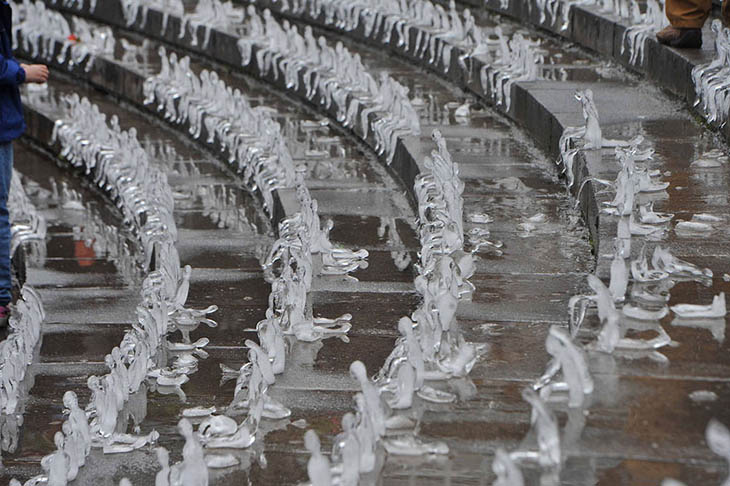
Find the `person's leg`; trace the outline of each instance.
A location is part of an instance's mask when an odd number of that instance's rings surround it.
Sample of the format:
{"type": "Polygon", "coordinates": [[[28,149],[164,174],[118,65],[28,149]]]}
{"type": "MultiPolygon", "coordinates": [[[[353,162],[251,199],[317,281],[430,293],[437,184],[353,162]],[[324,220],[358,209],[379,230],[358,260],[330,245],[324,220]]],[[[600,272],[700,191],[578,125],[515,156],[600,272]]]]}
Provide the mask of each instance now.
{"type": "Polygon", "coordinates": [[[7,307],[11,300],[11,285],[10,250],[10,239],[11,234],[10,229],[9,214],[7,206],[7,200],[11,182],[13,159],[13,151],[11,143],[1,143],[0,146],[0,318],[2,318],[3,311],[2,307],[7,307]]]}
{"type": "Polygon", "coordinates": [[[661,43],[672,47],[685,48],[700,48],[702,45],[702,38],[701,29],[710,13],[712,5],[712,0],[667,0],[666,7],[666,13],[671,25],[657,33],[657,41],[661,43]]]}
{"type": "Polygon", "coordinates": [[[697,29],[701,29],[709,15],[712,7],[712,0],[667,0],[666,7],[666,13],[671,25],[676,28],[697,29]]]}

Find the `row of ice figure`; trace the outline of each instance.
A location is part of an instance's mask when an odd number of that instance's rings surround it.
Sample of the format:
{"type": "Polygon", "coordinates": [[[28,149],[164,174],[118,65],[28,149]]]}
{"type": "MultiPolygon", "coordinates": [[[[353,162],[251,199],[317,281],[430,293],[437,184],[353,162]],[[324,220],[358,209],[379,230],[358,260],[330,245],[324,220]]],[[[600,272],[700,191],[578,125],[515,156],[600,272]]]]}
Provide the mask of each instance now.
{"type": "MultiPolygon", "coordinates": [[[[376,150],[390,161],[394,155],[398,136],[420,134],[419,116],[408,98],[408,89],[384,73],[376,80],[364,67],[358,54],[351,54],[340,41],[332,48],[323,37],[316,38],[308,26],[303,35],[287,21],[279,22],[266,9],[261,16],[251,5],[244,16],[243,12],[233,14],[226,8],[210,8],[241,32],[238,44],[243,66],[247,66],[255,55],[259,69],[264,76],[271,72],[275,80],[283,76],[288,88],[298,90],[301,79],[310,100],[319,97],[319,102],[328,109],[334,104],[338,121],[349,127],[360,126],[362,138],[374,133],[376,150]],[[371,118],[373,112],[380,115],[376,121],[371,118]]],[[[181,123],[191,118],[191,133],[199,137],[202,129],[200,106],[194,106],[189,114],[186,102],[179,109],[174,106],[178,96],[185,98],[185,93],[195,101],[197,95],[218,92],[218,96],[203,99],[202,104],[213,101],[215,110],[217,102],[241,100],[226,100],[225,94],[215,89],[218,81],[216,74],[205,71],[190,81],[189,61],[176,59],[161,52],[163,65],[160,73],[148,80],[145,91],[148,102],[156,101],[171,119],[181,123]],[[164,86],[174,82],[178,84],[165,91],[164,86]]],[[[51,24],[42,20],[37,20],[39,34],[27,37],[44,40],[50,50],[56,41],[68,44],[67,40],[39,36],[51,24]]],[[[185,33],[185,25],[204,25],[203,20],[197,21],[184,14],[182,19],[181,38],[185,33]]],[[[138,58],[139,46],[132,46],[127,42],[124,46],[130,60],[138,58]]],[[[231,157],[237,156],[238,140],[227,140],[227,148],[231,157]]],[[[216,22],[207,22],[205,38],[209,37],[211,28],[220,28],[216,22]]],[[[152,5],[160,8],[167,14],[178,13],[176,9],[171,12],[165,5],[152,5]]],[[[109,48],[94,50],[97,55],[110,55],[109,48]]],[[[199,2],[198,9],[207,11],[208,2],[199,2]]],[[[210,138],[214,133],[211,126],[206,126],[210,138]]],[[[220,103],[229,109],[236,105],[232,103],[220,103]]],[[[197,35],[192,35],[192,44],[197,44],[197,35]]],[[[80,45],[94,45],[88,40],[80,45]]],[[[232,92],[227,98],[236,98],[232,92]]],[[[209,18],[201,14],[200,19],[209,18]]]]}
{"type": "MultiPolygon", "coordinates": [[[[45,317],[43,306],[39,295],[30,285],[22,285],[19,298],[13,305],[13,311],[8,323],[10,330],[7,337],[0,343],[0,426],[0,451],[16,452],[19,430],[23,423],[23,414],[28,391],[33,387],[34,377],[28,370],[36,355],[41,333],[41,325],[45,317]]],[[[22,244],[27,259],[31,254],[36,258],[44,259],[47,227],[45,218],[36,208],[24,190],[19,172],[13,170],[7,204],[11,220],[11,255],[15,255],[22,244]]]]}
{"type": "Polygon", "coordinates": [[[114,116],[107,125],[105,114],[87,100],[71,97],[66,99],[65,118],[56,122],[54,137],[61,143],[61,153],[73,165],[79,168],[116,202],[132,232],[137,235],[148,273],[142,283],[141,301],[137,309],[137,321],[125,334],[120,344],[104,358],[109,371],[105,376],[90,376],[88,381],[91,397],[85,411],[80,409],[73,393],[65,393],[64,402],[70,415],[62,430],[53,437],[58,450],[43,459],[42,463],[45,473],[26,482],[30,485],[42,483],[55,486],[64,485],[75,478],[85,461],[91,447],[100,447],[106,453],[128,452],[155,441],[159,435],[154,431],[145,436],[130,435],[117,428],[125,405],[131,394],[146,390],[143,383],[161,390],[166,387],[177,388],[187,380],[187,375],[197,370],[197,359],[194,355],[207,341],[203,339],[190,343],[189,332],[203,323],[212,326],[217,325],[205,316],[216,310],[215,305],[203,310],[185,308],[190,284],[191,267],[180,268],[180,259],[175,246],[176,228],[171,217],[173,205],[172,191],[164,175],[152,164],[137,138],[134,129],[122,132],[114,116]],[[167,342],[166,336],[175,329],[182,332],[184,343],[167,342]],[[166,361],[167,351],[176,357],[170,366],[166,361]]]}
{"type": "MultiPolygon", "coordinates": [[[[279,3],[279,11],[296,15],[306,14],[326,24],[348,31],[354,31],[360,27],[364,35],[388,44],[392,41],[408,50],[412,41],[411,29],[416,28],[414,52],[422,58],[427,50],[429,63],[436,65],[440,62],[446,74],[451,67],[451,49],[455,46],[468,52],[459,57],[459,65],[466,71],[465,61],[473,55],[488,56],[494,42],[486,29],[478,27],[468,8],[458,12],[452,0],[448,9],[427,0],[406,0],[398,2],[367,0],[356,2],[341,0],[284,0],[279,3]]],[[[573,5],[597,6],[600,10],[628,20],[629,25],[622,34],[621,55],[627,54],[629,64],[640,65],[644,64],[645,42],[668,24],[663,0],[648,0],[644,8],[637,0],[536,0],[534,5],[539,13],[539,21],[544,24],[554,25],[559,23],[560,30],[567,31],[570,21],[570,12],[573,5]]],[[[727,80],[728,53],[730,44],[728,30],[716,19],[711,26],[715,36],[716,58],[710,63],[698,66],[692,71],[696,89],[696,104],[700,104],[709,121],[724,125],[730,112],[730,98],[727,80]]],[[[536,64],[541,64],[541,53],[523,39],[506,41],[498,26],[495,31],[499,45],[496,57],[490,60],[490,70],[526,81],[540,79],[536,64]]],[[[493,93],[498,105],[503,97],[509,109],[509,92],[506,88],[493,93]]],[[[509,0],[502,0],[500,8],[509,9],[509,0]]],[[[483,89],[487,93],[487,83],[483,82],[483,89]]]]}
{"type": "Polygon", "coordinates": [[[372,0],[354,2],[342,0],[295,0],[278,2],[278,10],[284,13],[299,16],[305,15],[336,28],[350,32],[358,30],[365,36],[387,45],[392,43],[447,73],[452,69],[452,52],[456,47],[464,53],[455,58],[460,68],[471,75],[468,63],[472,57],[478,56],[487,62],[480,74],[484,93],[491,93],[495,102],[509,109],[511,102],[511,85],[517,81],[531,81],[541,77],[540,66],[543,61],[543,52],[536,48],[539,44],[519,32],[509,40],[499,26],[491,30],[478,26],[469,9],[458,11],[453,0],[449,4],[448,9],[437,3],[426,0],[406,0],[399,2],[372,0]]]}
{"type": "Polygon", "coordinates": [[[40,461],[45,473],[26,481],[26,485],[44,484],[62,486],[76,478],[92,448],[100,448],[105,453],[118,453],[131,452],[156,441],[159,435],[155,430],[146,435],[132,435],[124,432],[117,424],[126,423],[126,402],[133,393],[146,393],[146,384],[161,391],[167,387],[179,387],[197,367],[197,361],[193,353],[201,343],[170,343],[164,339],[166,335],[176,329],[183,331],[196,327],[206,314],[216,309],[212,308],[201,311],[183,308],[189,286],[189,267],[181,270],[175,246],[168,242],[161,244],[157,258],[160,268],[149,273],[143,282],[142,300],[137,309],[137,322],[125,334],[119,346],[112,349],[104,360],[109,372],[103,376],[90,376],[87,382],[91,395],[85,410],[80,408],[75,394],[69,391],[64,394],[63,401],[68,418],[54,438],[57,450],[40,461]],[[171,366],[164,366],[162,347],[173,352],[175,359],[171,366]]]}
{"type": "Polygon", "coordinates": [[[218,143],[222,151],[227,152],[229,163],[243,176],[245,184],[260,193],[267,213],[272,214],[274,209],[274,191],[280,188],[294,186],[295,178],[294,163],[285,143],[279,123],[272,118],[270,109],[264,106],[253,107],[239,89],[233,89],[220,79],[216,71],[202,70],[199,75],[191,70],[189,56],[178,60],[174,52],[168,56],[162,46],[160,50],[161,68],[159,73],[146,79],[144,84],[145,104],[156,103],[158,111],[162,111],[166,119],[177,124],[187,124],[189,133],[196,139],[204,135],[207,143],[218,143]]]}
{"type": "MultiPolygon", "coordinates": [[[[594,389],[594,382],[589,372],[586,351],[612,354],[636,359],[644,356],[661,361],[667,359],[656,351],[672,342],[658,321],[668,313],[667,303],[673,279],[694,280],[707,284],[713,272],[676,258],[666,249],[656,245],[650,268],[646,258],[646,246],[642,247],[639,257],[629,265],[626,260],[630,257],[632,236],[657,235],[672,219],[674,215],[654,212],[653,204],[642,199],[638,194],[662,192],[669,185],[659,179],[660,173],[637,163],[652,159],[653,148],[639,149],[644,140],[639,136],[629,141],[609,140],[603,137],[592,92],[587,90],[576,93],[576,99],[581,102],[585,119],[585,127],[568,127],[561,142],[563,168],[567,171],[569,185],[573,184],[573,161],[579,150],[598,150],[605,147],[614,147],[621,168],[615,182],[593,179],[589,181],[610,185],[615,191],[614,199],[604,204],[603,213],[618,216],[618,228],[609,286],[593,275],[588,275],[588,284],[595,294],[574,296],[569,302],[570,318],[569,331],[557,326],[551,327],[546,340],[546,349],[551,358],[544,372],[522,396],[532,407],[531,423],[535,429],[538,451],[520,448],[510,453],[498,449],[492,466],[499,486],[524,486],[524,479],[518,464],[523,461],[536,461],[543,470],[542,480],[547,484],[558,484],[560,470],[565,460],[557,421],[548,404],[555,401],[566,401],[569,409],[581,410],[594,389]],[[601,327],[597,334],[586,336],[588,343],[582,346],[575,339],[590,307],[595,307],[601,327]],[[628,329],[655,332],[653,338],[626,338],[628,329]],[[629,274],[634,279],[628,298],[629,274]]],[[[688,319],[724,318],[726,312],[724,294],[720,293],[710,305],[679,304],[670,308],[678,317],[688,319]]],[[[730,436],[724,427],[713,422],[708,429],[708,441],[713,451],[728,459],[730,436]]],[[[668,479],[663,486],[680,484],[668,479]]]]}
{"type": "Polygon", "coordinates": [[[125,223],[131,226],[142,245],[146,269],[152,264],[155,244],[168,239],[177,241],[177,229],[173,218],[174,198],[165,173],[152,164],[146,150],[139,141],[134,127],[123,131],[115,114],[107,122],[107,116],[86,98],[74,94],[64,98],[66,116],[55,123],[52,139],[61,143],[61,156],[67,159],[72,166],[81,168],[89,178],[115,201],[123,216],[125,223]]]}
{"type": "Polygon", "coordinates": [[[621,55],[628,51],[628,62],[634,65],[641,65],[644,61],[644,50],[646,40],[653,37],[655,32],[660,30],[669,24],[665,14],[664,0],[648,0],[643,4],[636,0],[536,0],[535,5],[539,12],[539,20],[542,25],[558,26],[561,31],[567,31],[570,26],[570,13],[572,8],[576,6],[597,6],[599,10],[627,20],[629,24],[622,34],[621,55]]]}
{"type": "MultiPolygon", "coordinates": [[[[642,321],[657,321],[668,314],[668,291],[671,287],[670,279],[692,279],[705,283],[712,278],[712,271],[674,257],[667,249],[656,246],[649,265],[645,244],[636,258],[628,264],[631,253],[632,236],[660,238],[674,218],[673,214],[654,211],[653,201],[645,195],[661,194],[670,184],[661,180],[661,171],[648,168],[646,162],[653,158],[654,148],[641,148],[643,137],[638,136],[629,141],[609,140],[603,137],[597,110],[591,90],[576,92],[576,97],[582,105],[586,126],[566,129],[560,142],[564,168],[568,176],[569,186],[573,183],[573,162],[578,151],[613,147],[620,169],[614,182],[594,178],[587,181],[606,185],[614,190],[614,198],[603,205],[602,212],[618,217],[610,282],[607,289],[597,278],[589,279],[589,284],[596,294],[587,300],[579,296],[571,300],[571,327],[574,333],[580,326],[588,303],[597,302],[601,321],[606,323],[599,348],[611,352],[617,345],[619,316],[642,321]],[[625,303],[630,275],[633,279],[630,302],[624,304],[619,314],[613,303],[625,303]]],[[[680,318],[723,318],[726,312],[724,294],[720,293],[709,307],[685,304],[673,306],[671,310],[680,318]]],[[[715,219],[712,215],[698,214],[690,221],[679,221],[674,230],[700,232],[712,227],[708,224],[715,219]]],[[[653,346],[669,344],[669,339],[666,335],[664,339],[651,341],[653,346]]],[[[638,344],[632,341],[628,345],[635,349],[638,344]]]]}
{"type": "Polygon", "coordinates": [[[270,73],[276,81],[283,76],[288,89],[300,90],[300,82],[307,98],[322,105],[329,111],[334,103],[337,120],[347,127],[357,127],[359,116],[361,135],[364,139],[371,131],[375,137],[376,151],[391,161],[395,152],[397,137],[420,134],[419,116],[408,98],[408,89],[383,72],[377,81],[363,65],[358,53],[352,54],[340,41],[332,48],[323,37],[316,38],[308,25],[302,35],[296,27],[285,20],[280,23],[267,8],[260,16],[254,6],[248,6],[245,33],[238,41],[243,66],[249,65],[254,57],[261,75],[266,76],[270,73]],[[379,113],[381,117],[376,121],[370,118],[371,113],[379,113]]]}
{"type": "MultiPolygon", "coordinates": [[[[145,27],[150,7],[162,10],[161,35],[166,33],[170,15],[176,16],[181,20],[180,39],[184,38],[186,32],[190,32],[192,45],[198,46],[198,29],[203,29],[203,47],[207,49],[211,28],[224,29],[234,28],[242,22],[244,14],[242,9],[235,7],[231,1],[225,2],[218,0],[198,0],[193,12],[186,12],[185,3],[181,0],[121,0],[122,14],[126,23],[129,27],[139,20],[140,26],[145,27]]],[[[85,0],[50,0],[51,4],[78,10],[88,9],[88,13],[94,13],[97,6],[98,0],[89,0],[87,7],[85,0]]]]}
{"type": "Polygon", "coordinates": [[[334,319],[314,318],[308,298],[314,275],[344,275],[362,265],[368,253],[363,250],[354,251],[334,247],[329,240],[328,233],[331,225],[321,229],[316,200],[312,199],[303,179],[306,169],[300,166],[296,171],[296,193],[299,211],[279,224],[279,237],[262,261],[265,277],[272,287],[265,319],[257,323],[256,330],[259,344],[247,339],[245,344],[248,349],[248,361],[237,370],[221,365],[224,378],[236,377],[234,396],[226,414],[216,414],[215,407],[199,407],[183,410],[184,417],[202,419],[196,432],[186,418],[179,423],[179,429],[186,441],[183,453],[183,462],[172,468],[168,466],[169,454],[163,447],[157,450],[162,469],[156,479],[156,486],[166,486],[178,480],[186,486],[205,486],[209,480],[206,467],[228,467],[238,464],[238,460],[229,454],[204,454],[205,450],[249,448],[254,442],[262,419],[277,420],[289,417],[292,411],[268,394],[269,387],[275,384],[276,376],[285,371],[287,359],[285,336],[292,336],[301,341],[310,342],[334,336],[344,339],[351,326],[349,313],[334,319]],[[247,416],[240,423],[230,416],[245,411],[247,416]]]}
{"type": "Polygon", "coordinates": [[[0,413],[5,414],[14,414],[18,411],[24,388],[22,383],[37,351],[36,347],[41,333],[41,324],[45,317],[41,299],[35,290],[27,285],[22,288],[20,297],[14,305],[14,309],[9,321],[10,334],[0,344],[0,413]]]}
{"type": "Polygon", "coordinates": [[[317,435],[312,429],[305,434],[305,446],[310,452],[308,471],[311,484],[317,486],[336,484],[357,485],[361,474],[371,473],[377,468],[377,447],[382,446],[388,454],[403,455],[448,454],[449,448],[445,443],[424,441],[416,436],[417,426],[407,412],[413,405],[416,396],[425,401],[435,403],[449,403],[457,400],[457,395],[437,385],[448,380],[466,396],[474,394],[473,385],[467,378],[478,357],[479,348],[462,337],[456,321],[456,312],[459,301],[470,299],[474,288],[468,280],[474,272],[473,254],[464,251],[462,182],[459,176],[459,168],[448,152],[445,141],[438,131],[433,131],[433,137],[437,147],[424,163],[429,173],[420,175],[415,184],[419,211],[418,226],[421,245],[420,258],[415,286],[424,301],[410,317],[402,317],[397,325],[401,335],[381,370],[371,380],[362,361],[351,363],[350,372],[362,390],[354,396],[355,413],[347,413],[342,420],[343,432],[335,438],[330,459],[322,453],[317,435]]]}
{"type": "Polygon", "coordinates": [[[694,82],[696,95],[695,106],[699,106],[709,122],[714,123],[722,127],[727,123],[730,116],[730,28],[723,26],[720,20],[716,19],[711,23],[711,28],[715,35],[716,58],[708,64],[696,66],[692,71],[692,78],[694,82]]]}
{"type": "MultiPolygon", "coordinates": [[[[652,201],[641,194],[661,193],[669,184],[660,180],[660,171],[649,169],[645,163],[653,158],[654,148],[641,148],[643,138],[638,136],[629,141],[607,139],[603,137],[592,91],[577,91],[576,98],[582,105],[585,122],[584,127],[567,127],[560,142],[563,168],[567,172],[569,185],[573,185],[573,163],[579,151],[598,151],[606,147],[614,148],[620,169],[615,182],[593,178],[586,181],[610,186],[615,192],[614,199],[603,204],[602,212],[618,217],[613,259],[608,287],[594,275],[588,275],[588,284],[595,294],[574,296],[569,302],[570,318],[570,333],[558,327],[551,328],[546,343],[546,349],[552,357],[545,372],[533,385],[539,396],[528,390],[522,395],[533,404],[532,420],[537,426],[537,438],[540,449],[537,458],[542,466],[558,472],[561,465],[560,439],[554,417],[545,404],[556,393],[568,392],[568,408],[584,407],[586,397],[594,390],[583,349],[593,352],[608,353],[631,358],[646,357],[660,361],[667,361],[657,350],[673,342],[659,322],[668,312],[669,291],[675,280],[694,280],[705,285],[711,284],[712,271],[674,257],[668,250],[656,245],[649,265],[645,242],[637,258],[630,262],[632,237],[658,238],[673,218],[673,214],[654,212],[652,201]],[[601,330],[586,338],[590,341],[583,347],[573,340],[582,329],[587,310],[596,307],[601,330]],[[628,329],[655,332],[652,338],[626,338],[628,329]]],[[[674,325],[692,325],[691,320],[721,319],[723,327],[726,310],[724,293],[720,293],[710,305],[680,304],[670,307],[677,317],[674,325]]],[[[532,456],[517,450],[511,454],[497,453],[494,472],[505,477],[504,485],[517,486],[523,484],[521,474],[512,460],[532,456]]],[[[714,436],[713,450],[727,458],[730,435],[724,427],[711,424],[708,433],[714,436]]],[[[702,222],[684,222],[698,225],[702,222]]]]}
{"type": "MultiPolygon", "coordinates": [[[[41,324],[45,316],[41,299],[37,292],[27,284],[21,288],[20,297],[15,304],[8,324],[10,331],[8,335],[0,344],[0,413],[4,417],[22,413],[24,395],[33,383],[24,384],[28,368],[33,362],[41,332],[41,324]]],[[[11,216],[11,255],[14,255],[19,246],[32,244],[45,246],[46,228],[45,218],[39,213],[24,191],[18,171],[13,170],[7,205],[11,216]]],[[[16,440],[6,441],[3,433],[2,450],[15,450],[16,440]]]]}
{"type": "Polygon", "coordinates": [[[45,255],[45,240],[47,233],[47,224],[45,219],[32,203],[25,191],[22,184],[20,174],[15,170],[13,170],[8,196],[7,206],[10,214],[11,233],[10,254],[14,255],[18,247],[22,245],[26,246],[26,253],[29,244],[43,249],[33,250],[45,255]]]}
{"type": "MultiPolygon", "coordinates": [[[[245,16],[243,9],[235,7],[232,1],[210,0],[199,0],[192,12],[186,12],[185,5],[182,0],[155,0],[151,1],[135,0],[122,0],[122,10],[126,24],[131,27],[137,20],[142,28],[146,25],[148,14],[150,8],[157,8],[161,10],[162,14],[161,34],[165,34],[167,30],[170,14],[180,18],[180,28],[178,36],[182,40],[189,32],[191,45],[197,47],[200,43],[204,49],[208,47],[212,29],[227,30],[234,30],[239,27],[245,16]],[[199,42],[199,33],[202,29],[203,41],[199,42]]],[[[78,0],[79,8],[83,8],[83,0],[78,0]]],[[[77,0],[69,0],[74,3],[77,0]]]]}
{"type": "Polygon", "coordinates": [[[367,252],[363,250],[351,251],[334,247],[329,239],[330,222],[321,229],[316,201],[312,200],[304,184],[299,182],[299,175],[279,123],[272,118],[273,109],[262,105],[254,108],[238,88],[234,89],[221,80],[215,71],[203,70],[198,76],[191,70],[189,57],[178,60],[174,52],[169,56],[161,49],[162,64],[160,73],[147,79],[144,84],[146,103],[158,102],[157,109],[165,112],[165,117],[175,123],[187,123],[191,134],[197,139],[205,133],[207,143],[217,143],[228,155],[228,162],[241,174],[246,185],[261,195],[267,213],[274,214],[274,191],[285,188],[296,188],[302,212],[300,216],[307,216],[304,221],[307,237],[312,240],[308,246],[312,252],[322,256],[321,274],[345,274],[366,265],[367,252]]]}
{"type": "Polygon", "coordinates": [[[97,56],[110,56],[114,54],[115,40],[112,30],[107,26],[92,25],[83,19],[75,17],[72,24],[58,11],[48,9],[43,1],[22,0],[24,2],[16,7],[19,20],[13,27],[12,33],[14,47],[20,46],[33,57],[68,65],[68,67],[83,66],[86,71],[90,71],[97,56]]]}

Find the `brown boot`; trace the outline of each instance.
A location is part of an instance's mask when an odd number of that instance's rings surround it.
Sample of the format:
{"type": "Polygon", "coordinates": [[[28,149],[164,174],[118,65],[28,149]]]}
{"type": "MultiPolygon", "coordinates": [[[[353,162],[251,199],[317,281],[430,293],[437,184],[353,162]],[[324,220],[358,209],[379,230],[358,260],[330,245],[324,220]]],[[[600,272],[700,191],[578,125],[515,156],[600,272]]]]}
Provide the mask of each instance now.
{"type": "Polygon", "coordinates": [[[677,48],[701,48],[702,44],[702,36],[701,29],[697,28],[680,28],[669,26],[656,33],[657,41],[662,44],[677,48]]]}

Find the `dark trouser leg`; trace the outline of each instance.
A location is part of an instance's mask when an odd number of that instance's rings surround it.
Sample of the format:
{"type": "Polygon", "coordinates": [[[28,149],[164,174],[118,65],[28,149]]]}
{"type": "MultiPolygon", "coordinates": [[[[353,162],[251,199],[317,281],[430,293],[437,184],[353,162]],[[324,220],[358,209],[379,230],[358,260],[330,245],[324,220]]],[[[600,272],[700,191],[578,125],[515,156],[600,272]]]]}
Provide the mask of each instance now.
{"type": "Polygon", "coordinates": [[[7,305],[11,300],[11,285],[10,250],[11,238],[9,216],[7,205],[7,201],[12,177],[13,153],[12,144],[9,142],[0,144],[0,305],[7,305]]]}

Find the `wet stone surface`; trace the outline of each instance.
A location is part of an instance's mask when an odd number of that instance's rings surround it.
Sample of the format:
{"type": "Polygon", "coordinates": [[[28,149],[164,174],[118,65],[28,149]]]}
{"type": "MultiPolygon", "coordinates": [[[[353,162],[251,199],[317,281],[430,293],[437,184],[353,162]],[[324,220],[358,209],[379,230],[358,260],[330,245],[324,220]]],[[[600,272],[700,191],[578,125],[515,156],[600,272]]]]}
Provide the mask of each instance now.
{"type": "MultiPolygon", "coordinates": [[[[423,134],[414,147],[419,158],[433,150],[429,134],[434,127],[442,131],[465,180],[465,216],[487,212],[495,221],[485,226],[467,223],[467,230],[489,228],[489,240],[502,242],[500,252],[484,249],[478,253],[474,299],[459,306],[459,324],[468,340],[488,346],[469,376],[476,396],[449,406],[417,402],[413,410],[423,438],[444,440],[452,451],[446,458],[379,457],[380,478],[364,478],[364,484],[492,484],[491,460],[496,447],[534,449],[536,438],[530,430],[530,411],[519,392],[542,373],[549,358],[544,343],[550,324],[566,325],[568,298],[586,290],[585,275],[595,269],[590,243],[552,162],[545,159],[521,133],[492,112],[472,103],[472,116],[457,123],[452,111],[471,97],[399,59],[345,40],[374,76],[383,70],[410,88],[411,97],[429,101],[420,110],[423,134]]],[[[333,243],[370,250],[369,267],[354,273],[360,282],[317,279],[311,301],[315,316],[353,315],[350,343],[334,339],[310,344],[290,341],[289,365],[270,392],[293,411],[291,421],[303,420],[320,434],[324,450],[329,450],[343,413],[351,410],[356,384],[346,371],[351,360],[361,359],[373,373],[392,349],[398,318],[409,314],[420,302],[412,286],[413,264],[397,269],[393,259],[406,254],[415,262],[419,243],[413,230],[415,220],[403,189],[379,163],[353,140],[326,126],[304,130],[318,115],[248,79],[228,72],[222,78],[245,91],[253,103],[274,107],[277,120],[287,127],[287,141],[296,161],[308,166],[308,185],[319,202],[322,216],[334,220],[333,243]]],[[[567,457],[560,480],[561,485],[655,485],[668,475],[693,484],[717,484],[726,475],[725,465],[707,451],[703,429],[712,416],[728,424],[730,384],[724,321],[681,323],[669,318],[653,324],[635,323],[630,335],[651,336],[661,324],[674,342],[656,353],[589,354],[589,367],[597,386],[584,410],[570,410],[561,402],[550,403],[558,418],[567,457]],[[698,391],[715,393],[716,401],[699,402],[688,397],[698,391]]],[[[123,126],[134,126],[151,143],[173,144],[182,160],[166,167],[173,187],[186,195],[176,204],[182,262],[195,267],[188,303],[194,307],[218,304],[217,327],[196,329],[193,338],[209,337],[208,355],[181,394],[146,389],[131,398],[124,429],[139,421],[142,434],[157,429],[174,462],[179,459],[183,444],[174,427],[184,407],[229,404],[235,383],[220,383],[220,364],[236,368],[246,361],[244,342],[264,313],[270,288],[261,274],[257,256],[272,243],[270,228],[253,198],[239,187],[235,178],[196,145],[181,142],[186,137],[99,94],[62,81],[52,82],[51,95],[83,90],[107,113],[119,113],[123,126]],[[218,205],[207,207],[200,191],[218,194],[218,205]],[[180,168],[192,159],[200,172],[193,178],[180,168]]],[[[62,421],[60,395],[69,388],[87,402],[86,376],[105,372],[101,361],[133,319],[138,289],[107,257],[93,252],[75,233],[85,219],[48,203],[49,253],[42,267],[30,269],[30,281],[40,288],[48,315],[27,407],[19,451],[5,457],[0,479],[37,475],[39,458],[53,449],[52,437],[62,421]]],[[[663,97],[576,51],[548,40],[546,80],[530,87],[554,112],[572,124],[580,122],[580,114],[571,99],[574,88],[593,86],[609,136],[627,138],[641,132],[657,150],[650,167],[667,171],[668,193],[655,196],[655,208],[688,220],[697,212],[728,215],[728,167],[700,170],[687,164],[718,145],[704,136],[702,129],[663,97]],[[634,122],[640,112],[652,113],[645,121],[634,122]]],[[[235,453],[243,465],[211,475],[211,484],[296,484],[306,479],[307,453],[302,443],[303,430],[286,421],[268,422],[253,449],[235,453]]],[[[730,290],[721,273],[728,272],[727,219],[706,236],[689,235],[669,229],[661,241],[676,255],[716,271],[711,287],[680,281],[671,289],[671,303],[708,303],[717,292],[730,290]]],[[[145,450],[125,455],[104,455],[94,451],[76,484],[112,485],[126,475],[137,485],[151,484],[157,465],[152,452],[145,450]]],[[[48,191],[46,161],[38,158],[22,171],[48,191]]],[[[600,177],[613,178],[618,167],[610,149],[599,155],[600,177]]],[[[113,221],[116,213],[103,202],[79,188],[106,220],[113,221]]],[[[587,343],[598,328],[592,314],[578,338],[587,343]]],[[[602,216],[601,243],[613,237],[613,219],[602,216]]],[[[156,73],[159,61],[153,53],[148,66],[127,66],[141,73],[156,73]]],[[[526,484],[539,484],[540,470],[525,464],[526,484]]],[[[599,272],[605,272],[607,257],[596,249],[599,272]]],[[[193,58],[194,71],[210,66],[205,60],[193,58]]],[[[52,176],[74,185],[75,178],[62,172],[52,176]]],[[[140,43],[138,36],[117,32],[117,37],[140,43]]],[[[40,193],[33,200],[46,208],[40,193]]]]}

